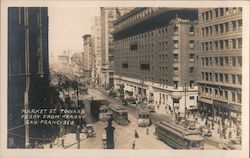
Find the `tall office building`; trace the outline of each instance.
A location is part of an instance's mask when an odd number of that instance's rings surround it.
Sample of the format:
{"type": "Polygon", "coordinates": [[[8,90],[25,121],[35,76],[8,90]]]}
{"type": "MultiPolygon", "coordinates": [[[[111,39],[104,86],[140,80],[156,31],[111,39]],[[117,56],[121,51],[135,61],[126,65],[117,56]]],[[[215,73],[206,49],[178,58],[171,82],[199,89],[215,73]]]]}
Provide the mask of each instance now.
{"type": "Polygon", "coordinates": [[[145,98],[148,102],[158,106],[159,112],[165,112],[165,108],[173,110],[181,116],[185,114],[185,109],[193,109],[197,107],[198,88],[196,82],[197,38],[196,40],[197,30],[198,9],[172,8],[136,8],[127,14],[116,20],[114,23],[115,31],[114,29],[115,75],[115,86],[118,90],[120,84],[124,84],[124,88],[126,92],[137,97],[145,98]]]}
{"type": "Polygon", "coordinates": [[[232,123],[236,123],[240,121],[242,105],[242,34],[242,8],[238,8],[209,8],[199,9],[199,18],[198,22],[200,30],[199,39],[200,43],[199,60],[199,79],[200,95],[199,99],[200,105],[200,110],[204,112],[207,115],[214,118],[218,116],[223,119],[228,119],[232,123]]]}
{"type": "Polygon", "coordinates": [[[102,84],[106,87],[113,87],[114,83],[114,53],[113,38],[112,33],[114,29],[113,26],[113,21],[130,11],[133,8],[123,8],[105,7],[101,7],[101,54],[101,62],[102,66],[101,71],[101,84],[102,84]]]}
{"type": "Polygon", "coordinates": [[[91,33],[93,40],[93,45],[92,43],[93,50],[92,48],[93,54],[93,64],[94,66],[93,71],[94,83],[96,84],[100,84],[101,68],[101,30],[100,17],[94,17],[91,29],[91,33]]]}
{"type": "Polygon", "coordinates": [[[82,55],[83,68],[83,72],[84,76],[87,80],[88,81],[93,81],[93,58],[92,43],[92,39],[90,34],[86,34],[82,37],[83,39],[84,51],[82,55]]]}
{"type": "Polygon", "coordinates": [[[49,86],[48,43],[48,7],[9,7],[8,10],[8,141],[8,147],[12,148],[21,148],[25,146],[27,147],[44,136],[48,136],[49,132],[49,128],[45,128],[44,126],[32,125],[27,125],[27,120],[21,119],[23,114],[22,110],[45,108],[50,105],[49,86]],[[38,138],[36,139],[30,139],[32,138],[38,138]]]}

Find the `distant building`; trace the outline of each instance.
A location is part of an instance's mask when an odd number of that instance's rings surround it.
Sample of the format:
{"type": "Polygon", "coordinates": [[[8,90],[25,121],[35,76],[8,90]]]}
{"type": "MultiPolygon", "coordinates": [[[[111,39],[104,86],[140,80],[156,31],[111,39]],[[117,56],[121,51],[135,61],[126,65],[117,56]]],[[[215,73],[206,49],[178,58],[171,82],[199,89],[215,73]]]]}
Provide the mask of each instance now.
{"type": "Polygon", "coordinates": [[[93,58],[92,43],[92,39],[90,34],[87,34],[83,36],[84,51],[82,55],[82,59],[83,71],[84,76],[87,81],[92,81],[93,83],[93,58]]]}
{"type": "MultiPolygon", "coordinates": [[[[48,43],[48,7],[9,7],[8,10],[8,93],[8,140],[11,140],[11,143],[8,143],[8,147],[13,148],[22,148],[27,147],[33,144],[41,138],[45,138],[50,137],[51,131],[49,131],[49,127],[40,126],[24,125],[24,121],[21,117],[22,113],[22,109],[32,109],[49,108],[50,103],[49,82],[48,43]],[[38,138],[35,140],[30,138],[38,138]]],[[[56,128],[54,127],[53,132],[56,132],[56,128]]]]}
{"type": "Polygon", "coordinates": [[[165,112],[165,109],[171,109],[175,112],[183,116],[186,109],[192,109],[197,108],[198,88],[196,81],[197,40],[198,31],[197,27],[198,11],[197,9],[175,8],[137,8],[118,19],[114,23],[114,36],[115,86],[117,90],[122,83],[125,87],[125,92],[129,94],[145,100],[149,103],[157,105],[159,112],[165,112]]]}
{"type": "Polygon", "coordinates": [[[57,56],[57,61],[62,64],[67,65],[71,64],[70,63],[70,56],[68,51],[63,51],[63,53],[57,56]]]}
{"type": "Polygon", "coordinates": [[[105,7],[101,7],[101,62],[102,66],[101,71],[101,84],[102,84],[106,87],[113,87],[114,85],[114,53],[113,38],[112,33],[114,29],[113,26],[113,21],[132,10],[132,8],[123,8],[105,7]]]}
{"type": "Polygon", "coordinates": [[[93,73],[94,83],[96,84],[100,84],[101,82],[101,77],[100,79],[101,73],[101,30],[100,17],[94,17],[93,22],[91,29],[91,33],[93,42],[92,46],[93,56],[93,73]]]}
{"type": "Polygon", "coordinates": [[[242,8],[207,8],[199,9],[199,41],[200,45],[199,58],[199,71],[198,75],[199,77],[198,81],[200,90],[199,95],[200,110],[210,117],[214,118],[219,116],[223,119],[229,119],[231,123],[236,123],[241,119],[242,103],[242,8]]]}

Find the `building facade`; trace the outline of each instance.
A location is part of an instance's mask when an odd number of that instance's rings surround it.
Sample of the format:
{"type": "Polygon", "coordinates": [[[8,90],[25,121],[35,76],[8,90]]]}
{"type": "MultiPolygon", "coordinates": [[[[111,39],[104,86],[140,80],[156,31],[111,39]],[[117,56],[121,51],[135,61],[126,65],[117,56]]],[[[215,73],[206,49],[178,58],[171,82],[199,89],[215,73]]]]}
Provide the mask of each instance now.
{"type": "Polygon", "coordinates": [[[101,62],[102,66],[101,71],[101,84],[105,86],[106,87],[113,87],[114,85],[114,53],[113,38],[112,33],[114,29],[113,25],[113,21],[114,21],[121,16],[125,14],[131,10],[131,8],[123,8],[105,7],[101,7],[101,62]]]}
{"type": "Polygon", "coordinates": [[[92,43],[93,49],[93,63],[94,67],[93,71],[94,83],[96,84],[100,84],[101,82],[100,83],[101,77],[100,79],[101,73],[101,30],[100,17],[94,17],[93,22],[91,29],[91,33],[93,41],[93,45],[92,43]]]}
{"type": "Polygon", "coordinates": [[[9,7],[8,10],[8,148],[20,148],[29,147],[41,138],[46,137],[52,133],[49,127],[37,125],[28,125],[26,121],[20,117],[25,113],[22,113],[22,109],[30,109],[49,108],[50,103],[49,82],[49,71],[48,48],[48,7],[9,7]],[[36,139],[30,139],[32,138],[38,138],[36,139]]]}
{"type": "Polygon", "coordinates": [[[83,75],[86,79],[87,81],[92,82],[93,82],[93,60],[92,43],[92,39],[90,34],[87,34],[83,36],[83,45],[84,51],[82,55],[82,62],[83,68],[82,66],[83,70],[81,71],[83,71],[83,75]]]}
{"type": "Polygon", "coordinates": [[[242,8],[205,8],[203,9],[199,9],[199,21],[198,21],[200,30],[199,39],[200,50],[199,53],[199,77],[198,81],[199,85],[199,90],[200,98],[199,96],[200,109],[204,114],[213,118],[218,116],[223,119],[229,119],[231,124],[239,121],[241,116],[242,102],[242,31],[242,8]]]}
{"type": "Polygon", "coordinates": [[[197,25],[198,13],[197,9],[181,9],[155,8],[137,8],[120,18],[114,22],[115,29],[114,34],[115,60],[115,88],[118,89],[120,84],[124,84],[124,90],[137,97],[145,98],[150,103],[158,106],[159,112],[165,112],[166,109],[172,110],[180,115],[185,115],[185,111],[188,109],[193,109],[197,107],[198,88],[196,84],[197,41],[196,37],[198,33],[197,25]]]}

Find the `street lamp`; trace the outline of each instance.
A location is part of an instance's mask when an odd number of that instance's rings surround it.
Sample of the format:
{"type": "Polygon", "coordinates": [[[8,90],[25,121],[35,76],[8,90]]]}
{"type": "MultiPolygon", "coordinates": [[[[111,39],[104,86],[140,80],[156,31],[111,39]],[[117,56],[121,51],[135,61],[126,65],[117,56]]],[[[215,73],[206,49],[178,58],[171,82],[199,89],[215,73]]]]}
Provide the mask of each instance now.
{"type": "Polygon", "coordinates": [[[108,125],[109,126],[105,127],[106,133],[106,139],[107,137],[106,144],[106,149],[114,149],[114,133],[115,127],[112,126],[112,116],[113,112],[109,110],[107,113],[108,119],[108,125]]]}

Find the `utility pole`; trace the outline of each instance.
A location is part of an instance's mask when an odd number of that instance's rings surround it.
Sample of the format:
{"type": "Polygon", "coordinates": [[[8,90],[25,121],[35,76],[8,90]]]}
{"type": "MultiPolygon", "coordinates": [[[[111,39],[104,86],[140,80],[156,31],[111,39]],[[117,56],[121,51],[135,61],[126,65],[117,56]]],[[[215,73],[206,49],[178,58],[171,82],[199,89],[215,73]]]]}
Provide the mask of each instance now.
{"type": "Polygon", "coordinates": [[[25,84],[24,101],[25,117],[24,121],[25,129],[25,147],[28,148],[29,148],[30,144],[29,135],[29,121],[28,117],[29,103],[29,95],[30,81],[30,77],[29,60],[29,32],[28,13],[28,7],[24,7],[24,20],[25,38],[25,51],[24,49],[25,57],[25,84]]]}

